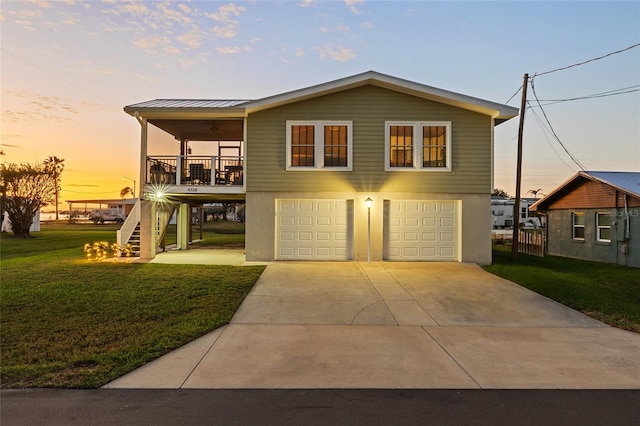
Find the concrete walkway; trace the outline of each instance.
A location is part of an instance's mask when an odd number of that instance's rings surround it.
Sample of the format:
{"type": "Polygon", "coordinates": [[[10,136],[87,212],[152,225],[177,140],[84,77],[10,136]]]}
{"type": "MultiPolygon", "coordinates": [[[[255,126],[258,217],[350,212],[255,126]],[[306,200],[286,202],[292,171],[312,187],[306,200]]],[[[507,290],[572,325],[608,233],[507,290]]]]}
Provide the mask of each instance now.
{"type": "Polygon", "coordinates": [[[476,265],[455,263],[347,262],[279,262],[270,264],[229,324],[105,386],[111,388],[270,388],[297,389],[320,388],[388,388],[599,389],[640,389],[640,335],[610,327],[539,295],[486,272],[476,265]]]}

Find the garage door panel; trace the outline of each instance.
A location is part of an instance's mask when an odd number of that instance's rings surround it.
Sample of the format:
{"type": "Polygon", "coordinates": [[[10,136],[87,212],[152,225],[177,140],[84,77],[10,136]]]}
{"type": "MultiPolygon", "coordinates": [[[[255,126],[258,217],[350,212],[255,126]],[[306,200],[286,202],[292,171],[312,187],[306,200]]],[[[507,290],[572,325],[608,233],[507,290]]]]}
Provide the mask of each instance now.
{"type": "Polygon", "coordinates": [[[390,200],[384,202],[384,258],[390,260],[458,260],[458,229],[459,201],[424,200],[420,201],[410,200],[390,200]]]}
{"type": "Polygon", "coordinates": [[[280,260],[345,260],[351,257],[352,245],[350,236],[353,220],[348,216],[353,214],[352,201],[344,200],[276,200],[277,227],[276,236],[276,258],[280,260]],[[349,209],[348,203],[352,203],[349,209]]]}

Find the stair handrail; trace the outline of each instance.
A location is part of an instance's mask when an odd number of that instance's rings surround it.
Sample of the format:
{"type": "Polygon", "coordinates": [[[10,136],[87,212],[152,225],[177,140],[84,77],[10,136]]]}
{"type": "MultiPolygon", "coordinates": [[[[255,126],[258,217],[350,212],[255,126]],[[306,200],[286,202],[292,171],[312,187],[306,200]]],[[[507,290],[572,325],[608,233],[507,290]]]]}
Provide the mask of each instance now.
{"type": "Polygon", "coordinates": [[[140,199],[138,199],[135,204],[133,208],[129,214],[119,230],[117,230],[117,244],[122,247],[128,243],[140,221],[140,199]]]}

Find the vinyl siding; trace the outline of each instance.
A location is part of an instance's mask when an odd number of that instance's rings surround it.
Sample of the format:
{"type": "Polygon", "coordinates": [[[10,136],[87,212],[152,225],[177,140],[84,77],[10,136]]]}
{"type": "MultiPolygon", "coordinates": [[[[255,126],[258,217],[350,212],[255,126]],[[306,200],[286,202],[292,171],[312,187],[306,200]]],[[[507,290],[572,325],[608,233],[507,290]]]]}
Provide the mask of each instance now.
{"type": "Polygon", "coordinates": [[[247,164],[246,191],[373,191],[431,192],[436,193],[491,193],[491,118],[485,115],[372,86],[365,86],[251,114],[247,120],[246,160],[247,164]],[[353,171],[285,171],[286,129],[286,120],[351,120],[353,124],[353,171]],[[451,121],[451,131],[453,168],[451,172],[395,171],[385,171],[385,133],[384,122],[393,120],[414,121],[451,121]]]}

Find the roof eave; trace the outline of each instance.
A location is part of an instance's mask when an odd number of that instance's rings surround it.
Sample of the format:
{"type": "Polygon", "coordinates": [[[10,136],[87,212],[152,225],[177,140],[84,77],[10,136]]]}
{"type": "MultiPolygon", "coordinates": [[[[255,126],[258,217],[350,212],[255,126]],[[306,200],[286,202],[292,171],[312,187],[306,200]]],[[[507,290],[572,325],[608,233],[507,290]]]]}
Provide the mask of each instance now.
{"type": "Polygon", "coordinates": [[[194,119],[218,117],[223,118],[235,118],[246,117],[246,109],[243,107],[219,108],[177,108],[155,107],[137,107],[135,105],[125,107],[124,110],[128,115],[135,116],[137,112],[141,117],[149,119],[194,119]]]}

